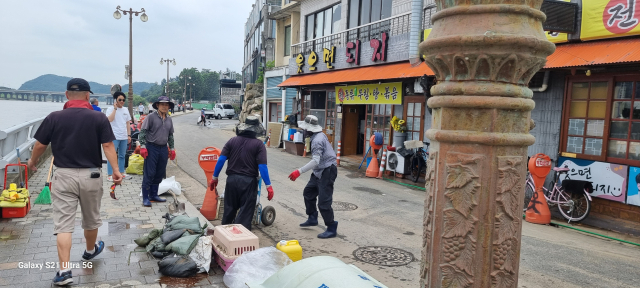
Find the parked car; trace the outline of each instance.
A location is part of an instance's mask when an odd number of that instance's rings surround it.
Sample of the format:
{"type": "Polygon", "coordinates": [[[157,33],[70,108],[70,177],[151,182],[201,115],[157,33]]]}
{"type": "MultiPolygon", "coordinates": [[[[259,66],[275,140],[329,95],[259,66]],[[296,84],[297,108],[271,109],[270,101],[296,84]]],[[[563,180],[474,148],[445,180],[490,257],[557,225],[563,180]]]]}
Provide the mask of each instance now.
{"type": "Polygon", "coordinates": [[[231,119],[235,116],[235,112],[233,106],[229,104],[225,103],[219,103],[214,106],[213,110],[209,111],[205,111],[205,114],[207,118],[212,118],[221,119],[227,117],[225,118],[231,119]]]}

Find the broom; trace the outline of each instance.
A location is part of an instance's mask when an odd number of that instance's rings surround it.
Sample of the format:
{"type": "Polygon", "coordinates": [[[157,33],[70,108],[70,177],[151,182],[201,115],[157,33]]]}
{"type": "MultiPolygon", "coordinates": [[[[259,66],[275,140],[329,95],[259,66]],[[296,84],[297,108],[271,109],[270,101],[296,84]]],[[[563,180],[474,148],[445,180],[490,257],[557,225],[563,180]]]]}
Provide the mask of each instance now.
{"type": "Polygon", "coordinates": [[[47,183],[46,181],[45,186],[35,201],[35,205],[36,204],[44,205],[47,204],[47,205],[52,203],[51,199],[50,190],[50,180],[53,163],[53,157],[52,157],[50,166],[48,174],[47,183]]]}

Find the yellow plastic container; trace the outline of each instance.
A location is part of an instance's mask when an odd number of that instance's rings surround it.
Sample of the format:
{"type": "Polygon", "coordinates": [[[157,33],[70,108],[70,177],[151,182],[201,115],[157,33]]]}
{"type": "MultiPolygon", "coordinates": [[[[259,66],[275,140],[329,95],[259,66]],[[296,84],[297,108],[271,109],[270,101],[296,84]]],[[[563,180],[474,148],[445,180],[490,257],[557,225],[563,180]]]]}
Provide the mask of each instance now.
{"type": "Polygon", "coordinates": [[[278,243],[277,242],[276,248],[281,251],[288,255],[289,258],[294,262],[298,261],[302,259],[302,248],[299,243],[298,240],[291,240],[289,241],[283,240],[278,243]]]}

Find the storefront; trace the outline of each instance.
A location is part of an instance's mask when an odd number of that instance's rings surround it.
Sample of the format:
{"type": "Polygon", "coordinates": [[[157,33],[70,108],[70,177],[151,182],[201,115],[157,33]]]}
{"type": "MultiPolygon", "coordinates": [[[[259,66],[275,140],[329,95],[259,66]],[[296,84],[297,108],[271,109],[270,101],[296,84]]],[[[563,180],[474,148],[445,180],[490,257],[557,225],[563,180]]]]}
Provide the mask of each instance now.
{"type": "Polygon", "coordinates": [[[423,140],[425,128],[430,126],[430,115],[425,115],[426,97],[423,91],[414,89],[420,76],[427,74],[432,75],[431,70],[424,64],[414,68],[407,62],[335,71],[302,76],[295,76],[284,82],[279,86],[292,87],[298,87],[300,95],[300,120],[307,115],[313,115],[317,117],[330,141],[337,150],[337,141],[341,142],[341,156],[362,155],[368,150],[368,140],[376,131],[383,134],[385,147],[392,144],[395,131],[391,128],[390,120],[395,116],[406,121],[406,140],[423,140]]]}

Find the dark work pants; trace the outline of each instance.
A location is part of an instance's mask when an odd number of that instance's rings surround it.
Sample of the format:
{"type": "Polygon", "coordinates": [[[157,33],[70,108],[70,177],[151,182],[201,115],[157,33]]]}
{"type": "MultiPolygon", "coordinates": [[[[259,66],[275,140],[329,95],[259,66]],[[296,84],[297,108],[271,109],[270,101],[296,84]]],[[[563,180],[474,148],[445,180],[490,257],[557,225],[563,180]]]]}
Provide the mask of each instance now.
{"type": "Polygon", "coordinates": [[[146,146],[148,153],[148,155],[144,162],[143,169],[143,180],[142,185],[143,195],[151,195],[149,194],[157,195],[159,186],[166,173],[166,168],[168,160],[168,150],[166,145],[162,146],[156,145],[152,143],[147,143],[146,146]]]}
{"type": "Polygon", "coordinates": [[[238,174],[231,174],[233,175],[228,175],[225,188],[224,201],[224,212],[222,220],[222,225],[235,224],[241,224],[251,231],[251,223],[254,215],[257,202],[257,190],[258,182],[257,178],[238,174]]]}
{"type": "Polygon", "coordinates": [[[306,210],[306,214],[311,215],[317,212],[318,208],[326,226],[334,222],[334,215],[332,207],[332,197],[334,189],[334,185],[337,175],[337,167],[333,165],[323,170],[321,178],[319,179],[312,173],[311,178],[304,190],[303,195],[305,202],[306,210]],[[317,203],[317,210],[316,207],[316,201],[317,203]]]}

